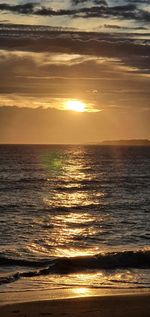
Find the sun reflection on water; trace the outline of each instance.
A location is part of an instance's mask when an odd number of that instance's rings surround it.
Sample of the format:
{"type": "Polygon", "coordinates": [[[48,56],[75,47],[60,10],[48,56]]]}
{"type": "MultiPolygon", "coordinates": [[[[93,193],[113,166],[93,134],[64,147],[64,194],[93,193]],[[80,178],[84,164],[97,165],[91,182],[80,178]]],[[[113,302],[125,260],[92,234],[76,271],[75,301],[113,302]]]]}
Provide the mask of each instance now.
{"type": "Polygon", "coordinates": [[[90,288],[82,287],[77,288],[79,287],[75,288],[74,288],[71,290],[73,294],[77,295],[81,297],[82,296],[90,296],[88,295],[92,294],[92,290],[90,288]]]}
{"type": "Polygon", "coordinates": [[[43,203],[44,211],[48,211],[46,216],[48,226],[45,226],[45,240],[43,243],[48,250],[58,256],[78,256],[91,255],[99,252],[98,246],[96,248],[92,239],[102,231],[101,224],[103,221],[103,215],[97,214],[89,210],[93,210],[99,206],[100,199],[103,199],[103,193],[99,191],[98,193],[94,189],[89,191],[89,187],[93,180],[93,175],[88,169],[90,165],[89,158],[87,158],[85,148],[82,149],[77,147],[74,151],[70,150],[58,152],[56,147],[55,151],[46,152],[41,159],[42,166],[46,173],[47,179],[42,199],[43,203]],[[96,225],[98,221],[100,225],[96,225]]]}

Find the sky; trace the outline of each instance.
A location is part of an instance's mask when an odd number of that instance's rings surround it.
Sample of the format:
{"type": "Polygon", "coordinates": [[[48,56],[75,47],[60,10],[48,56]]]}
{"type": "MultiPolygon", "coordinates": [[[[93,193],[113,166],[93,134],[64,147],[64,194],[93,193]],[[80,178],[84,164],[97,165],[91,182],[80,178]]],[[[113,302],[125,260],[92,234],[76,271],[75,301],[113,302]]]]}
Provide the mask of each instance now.
{"type": "Polygon", "coordinates": [[[150,9],[150,0],[55,0],[0,0],[0,132],[0,143],[76,143],[99,142],[104,140],[133,139],[150,139],[150,133],[150,9]],[[84,111],[80,112],[69,110],[66,105],[71,101],[84,104],[84,111]]]}

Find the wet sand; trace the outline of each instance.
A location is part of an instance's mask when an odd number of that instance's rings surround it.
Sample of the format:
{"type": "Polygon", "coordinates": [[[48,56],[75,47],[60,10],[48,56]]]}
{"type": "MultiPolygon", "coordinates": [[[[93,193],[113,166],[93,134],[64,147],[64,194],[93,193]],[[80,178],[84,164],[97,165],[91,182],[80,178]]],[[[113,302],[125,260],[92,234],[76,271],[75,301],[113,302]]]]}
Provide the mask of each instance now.
{"type": "Polygon", "coordinates": [[[9,304],[3,304],[0,308],[0,317],[31,317],[56,316],[54,317],[64,316],[69,317],[67,316],[76,317],[82,316],[91,317],[135,317],[150,317],[150,294],[146,294],[111,295],[88,297],[69,298],[50,300],[34,301],[21,303],[9,304]]]}

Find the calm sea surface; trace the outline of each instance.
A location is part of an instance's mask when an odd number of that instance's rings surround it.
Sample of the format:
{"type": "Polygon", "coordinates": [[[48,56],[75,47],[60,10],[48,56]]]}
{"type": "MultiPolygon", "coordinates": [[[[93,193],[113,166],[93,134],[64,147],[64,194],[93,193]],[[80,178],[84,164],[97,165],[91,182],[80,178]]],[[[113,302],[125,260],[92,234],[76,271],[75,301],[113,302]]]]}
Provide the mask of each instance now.
{"type": "Polygon", "coordinates": [[[58,146],[54,145],[48,146],[32,146],[0,145],[0,283],[0,292],[8,292],[51,289],[73,287],[82,287],[124,289],[141,288],[145,289],[150,287],[150,147],[89,146],[75,145],[58,146]]]}

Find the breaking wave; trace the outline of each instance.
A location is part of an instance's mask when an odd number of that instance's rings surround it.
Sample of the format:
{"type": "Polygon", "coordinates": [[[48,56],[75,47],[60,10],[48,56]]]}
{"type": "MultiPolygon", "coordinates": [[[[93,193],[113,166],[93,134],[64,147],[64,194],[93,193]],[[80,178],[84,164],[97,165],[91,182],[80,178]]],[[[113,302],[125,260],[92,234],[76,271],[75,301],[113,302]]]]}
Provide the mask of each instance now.
{"type": "Polygon", "coordinates": [[[33,261],[22,259],[16,259],[0,256],[0,266],[5,265],[10,266],[14,265],[27,268],[31,267],[33,270],[27,270],[24,272],[19,272],[15,273],[10,276],[5,276],[0,278],[0,284],[10,283],[15,281],[23,277],[30,277],[46,275],[53,274],[65,274],[78,273],[87,271],[100,270],[110,270],[135,268],[140,269],[150,269],[150,251],[148,250],[144,251],[140,250],[138,251],[128,251],[107,253],[97,254],[93,256],[64,257],[47,259],[43,259],[38,261],[33,261]]]}

